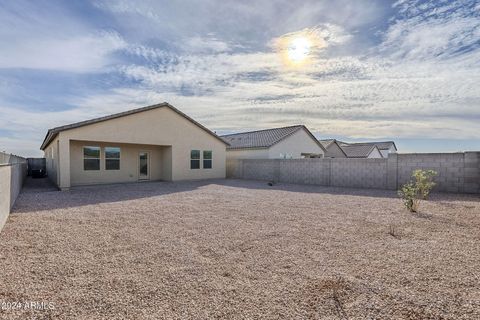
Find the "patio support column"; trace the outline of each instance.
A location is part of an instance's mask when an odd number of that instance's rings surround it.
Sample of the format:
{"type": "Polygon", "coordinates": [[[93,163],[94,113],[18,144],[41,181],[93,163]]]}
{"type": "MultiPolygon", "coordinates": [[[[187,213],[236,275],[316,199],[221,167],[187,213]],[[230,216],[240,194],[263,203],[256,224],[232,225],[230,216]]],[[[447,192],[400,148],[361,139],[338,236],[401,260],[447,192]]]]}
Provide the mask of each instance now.
{"type": "Polygon", "coordinates": [[[60,158],[59,161],[59,166],[60,180],[59,187],[62,191],[66,191],[70,189],[71,184],[70,183],[70,140],[64,138],[59,140],[59,151],[58,153],[60,158]]]}

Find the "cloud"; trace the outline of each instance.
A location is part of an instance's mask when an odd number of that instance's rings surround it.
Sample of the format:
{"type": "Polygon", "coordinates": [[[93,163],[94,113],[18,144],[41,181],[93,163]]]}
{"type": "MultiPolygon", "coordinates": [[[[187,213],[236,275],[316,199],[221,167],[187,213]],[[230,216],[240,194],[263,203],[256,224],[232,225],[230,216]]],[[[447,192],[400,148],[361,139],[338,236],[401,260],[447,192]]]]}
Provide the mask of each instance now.
{"type": "Polygon", "coordinates": [[[57,5],[53,2],[30,2],[18,0],[11,3],[0,10],[0,68],[50,70],[65,72],[87,73],[101,71],[115,62],[112,58],[112,52],[125,48],[127,44],[119,33],[113,30],[95,28],[91,20],[73,13],[72,7],[57,5]]]}
{"type": "Polygon", "coordinates": [[[0,56],[0,68],[22,68],[52,70],[75,72],[97,72],[102,70],[112,64],[110,54],[126,47],[126,43],[118,34],[111,32],[103,32],[101,33],[75,37],[59,38],[33,38],[25,39],[14,45],[6,44],[0,47],[2,53],[0,56]]]}
{"type": "Polygon", "coordinates": [[[473,1],[456,1],[440,5],[435,1],[426,1],[420,4],[416,1],[400,1],[395,4],[395,8],[401,13],[400,17],[391,24],[384,36],[384,40],[379,48],[382,53],[387,54],[391,59],[413,60],[417,61],[451,59],[463,54],[472,54],[478,59],[480,31],[480,10],[475,10],[473,1]]]}
{"type": "Polygon", "coordinates": [[[229,44],[220,40],[216,38],[212,35],[206,37],[198,37],[198,36],[186,39],[182,45],[183,50],[187,52],[194,53],[217,53],[222,52],[231,51],[231,48],[229,44]]]}
{"type": "MultiPolygon", "coordinates": [[[[13,148],[24,137],[40,145],[47,128],[163,101],[169,101],[213,130],[228,132],[303,123],[321,137],[338,136],[354,138],[436,138],[478,139],[480,93],[477,88],[480,81],[479,18],[475,5],[468,1],[443,2],[410,0],[398,1],[392,6],[383,0],[369,6],[364,1],[316,1],[246,2],[205,0],[201,2],[165,2],[149,1],[133,4],[127,1],[96,2],[96,9],[104,14],[105,24],[117,27],[109,30],[91,28],[74,19],[65,22],[64,33],[37,15],[28,17],[40,22],[40,35],[34,35],[30,26],[21,24],[21,38],[4,57],[0,55],[0,66],[12,66],[86,73],[85,81],[102,82],[102,90],[71,93],[60,98],[69,107],[59,112],[21,109],[9,101],[0,99],[0,127],[11,134],[1,142],[13,148]],[[316,38],[307,63],[301,68],[289,68],[283,62],[278,42],[303,36],[316,38]],[[32,57],[22,54],[34,47],[39,47],[32,57]],[[22,133],[24,123],[36,123],[22,133]],[[104,72],[101,79],[88,73],[104,72]],[[18,61],[14,61],[14,53],[18,53],[18,61]]],[[[24,90],[21,81],[13,83],[8,76],[0,77],[0,92],[24,90]]]]}

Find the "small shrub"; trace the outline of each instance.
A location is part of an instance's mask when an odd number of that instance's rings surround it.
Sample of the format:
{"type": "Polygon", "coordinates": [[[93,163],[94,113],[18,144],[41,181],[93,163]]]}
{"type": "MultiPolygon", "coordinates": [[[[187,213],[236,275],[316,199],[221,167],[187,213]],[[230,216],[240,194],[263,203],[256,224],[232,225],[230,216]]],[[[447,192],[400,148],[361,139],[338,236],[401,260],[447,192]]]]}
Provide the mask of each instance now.
{"type": "Polygon", "coordinates": [[[436,175],[437,177],[437,172],[433,170],[417,170],[413,171],[412,176],[415,180],[416,185],[418,188],[423,200],[427,199],[432,189],[436,184],[433,180],[436,175]]]}
{"type": "Polygon", "coordinates": [[[398,191],[398,192],[400,196],[403,199],[405,207],[411,212],[417,212],[420,201],[421,200],[419,196],[419,190],[415,183],[411,182],[406,184],[398,191]]]}
{"type": "Polygon", "coordinates": [[[411,174],[414,180],[402,186],[402,187],[398,192],[400,196],[404,200],[404,204],[407,209],[411,212],[417,212],[421,199],[427,199],[429,194],[431,190],[435,185],[433,178],[438,174],[432,170],[416,170],[411,174]]]}

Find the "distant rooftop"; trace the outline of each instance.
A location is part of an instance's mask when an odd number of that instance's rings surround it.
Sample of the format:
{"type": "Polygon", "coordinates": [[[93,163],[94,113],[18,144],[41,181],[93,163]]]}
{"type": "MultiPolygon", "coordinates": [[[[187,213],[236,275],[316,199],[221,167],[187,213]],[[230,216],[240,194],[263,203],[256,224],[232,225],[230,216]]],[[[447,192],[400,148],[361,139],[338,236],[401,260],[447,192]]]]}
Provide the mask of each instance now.
{"type": "Polygon", "coordinates": [[[277,128],[245,132],[226,135],[220,136],[224,140],[231,145],[226,148],[231,149],[256,148],[267,148],[275,144],[301,129],[305,126],[299,125],[277,128]]]}
{"type": "Polygon", "coordinates": [[[376,147],[380,150],[386,150],[391,148],[392,146],[397,150],[395,143],[392,141],[387,141],[371,142],[351,143],[342,142],[337,140],[337,141],[342,147],[345,146],[378,146],[376,147]]]}
{"type": "Polygon", "coordinates": [[[323,146],[304,125],[295,125],[291,126],[259,130],[239,133],[224,135],[220,137],[228,143],[227,149],[269,148],[279,142],[291,135],[300,130],[305,130],[318,145],[324,150],[323,146]]]}
{"type": "Polygon", "coordinates": [[[342,145],[341,147],[343,151],[344,151],[348,158],[367,158],[372,151],[376,146],[372,144],[353,144],[349,145],[342,145]]]}

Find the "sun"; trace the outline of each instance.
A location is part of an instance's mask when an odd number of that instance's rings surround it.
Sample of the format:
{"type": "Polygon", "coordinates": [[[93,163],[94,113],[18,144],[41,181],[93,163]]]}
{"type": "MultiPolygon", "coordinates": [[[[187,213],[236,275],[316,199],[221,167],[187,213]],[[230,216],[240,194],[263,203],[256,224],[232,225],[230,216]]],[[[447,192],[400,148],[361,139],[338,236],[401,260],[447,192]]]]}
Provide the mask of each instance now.
{"type": "Polygon", "coordinates": [[[311,48],[311,43],[307,38],[303,37],[299,37],[291,40],[292,41],[288,44],[287,51],[288,58],[291,62],[296,63],[300,63],[304,61],[304,60],[308,58],[311,48]]]}

